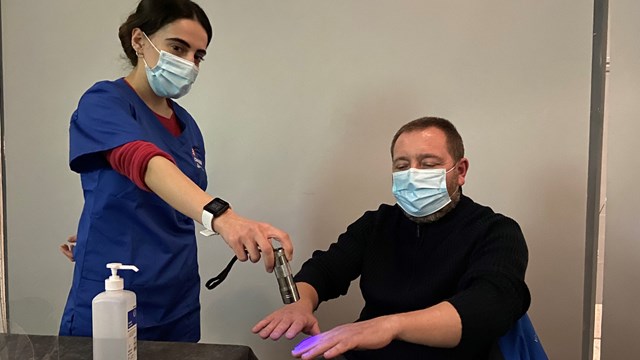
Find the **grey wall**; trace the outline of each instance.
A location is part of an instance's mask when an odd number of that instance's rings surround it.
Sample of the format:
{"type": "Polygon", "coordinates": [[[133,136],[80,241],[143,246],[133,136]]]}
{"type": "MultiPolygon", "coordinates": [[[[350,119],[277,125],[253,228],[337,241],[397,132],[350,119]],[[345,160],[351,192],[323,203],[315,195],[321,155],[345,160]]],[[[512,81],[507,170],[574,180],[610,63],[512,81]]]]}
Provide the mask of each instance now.
{"type": "MultiPolygon", "coordinates": [[[[527,279],[534,297],[530,314],[551,359],[580,359],[581,340],[592,20],[592,1],[417,1],[413,0],[285,1],[238,0],[234,1],[200,1],[213,20],[216,35],[192,93],[180,101],[198,120],[206,139],[211,193],[229,200],[241,214],[273,223],[291,233],[296,249],[293,267],[295,271],[314,249],[327,247],[357,216],[383,202],[391,202],[389,144],[394,131],[405,122],[427,114],[451,118],[464,136],[471,166],[464,193],[516,219],[523,227],[531,251],[527,279]]],[[[7,172],[7,224],[9,260],[10,317],[14,328],[33,334],[56,334],[73,267],[56,249],[74,231],[82,203],[79,179],[67,166],[68,119],[82,93],[96,81],[126,75],[116,29],[134,7],[134,1],[74,0],[3,0],[2,4],[7,172]]],[[[286,358],[295,341],[264,342],[248,331],[263,316],[281,305],[273,276],[264,272],[262,264],[239,264],[219,290],[202,292],[203,342],[249,344],[262,360],[286,358]]],[[[320,307],[318,314],[323,329],[355,319],[362,303],[356,286],[348,297],[320,307]]],[[[201,273],[204,280],[216,274],[233,255],[218,237],[199,239],[201,273]]]]}
{"type": "Polygon", "coordinates": [[[604,270],[604,283],[602,333],[602,359],[622,359],[629,358],[630,354],[640,354],[640,317],[637,312],[638,299],[640,298],[640,284],[637,279],[638,259],[640,255],[640,228],[638,224],[638,215],[640,211],[640,194],[637,189],[637,181],[640,176],[640,162],[635,154],[639,130],[640,106],[638,102],[640,91],[640,44],[638,43],[640,7],[640,2],[633,0],[610,1],[610,47],[611,67],[608,98],[605,108],[609,116],[607,204],[604,270]]]}

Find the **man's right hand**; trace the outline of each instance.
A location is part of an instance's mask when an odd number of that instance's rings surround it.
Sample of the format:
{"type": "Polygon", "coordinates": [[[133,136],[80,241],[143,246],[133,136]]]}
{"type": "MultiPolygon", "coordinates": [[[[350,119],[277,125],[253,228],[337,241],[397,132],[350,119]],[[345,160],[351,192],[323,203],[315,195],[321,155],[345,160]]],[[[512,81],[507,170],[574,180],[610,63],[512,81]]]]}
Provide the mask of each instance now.
{"type": "Polygon", "coordinates": [[[316,306],[307,298],[302,297],[299,301],[286,305],[272,313],[259,322],[252,328],[252,332],[257,334],[264,339],[270,338],[277,341],[283,334],[288,339],[292,339],[301,332],[310,335],[316,335],[320,333],[320,329],[316,318],[313,314],[313,310],[316,306]]]}

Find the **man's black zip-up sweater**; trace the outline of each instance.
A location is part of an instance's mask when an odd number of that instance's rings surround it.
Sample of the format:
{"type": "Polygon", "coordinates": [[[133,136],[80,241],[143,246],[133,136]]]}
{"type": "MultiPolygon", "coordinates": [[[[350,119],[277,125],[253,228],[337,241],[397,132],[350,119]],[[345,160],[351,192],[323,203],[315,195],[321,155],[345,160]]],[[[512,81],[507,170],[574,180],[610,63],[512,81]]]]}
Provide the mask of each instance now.
{"type": "Polygon", "coordinates": [[[309,283],[316,289],[320,302],[346,294],[351,282],[360,276],[360,286],[365,304],[360,314],[359,321],[386,315],[424,309],[444,301],[451,302],[462,320],[462,336],[459,345],[453,349],[435,348],[396,340],[381,350],[352,351],[345,354],[348,359],[448,359],[486,359],[492,345],[527,311],[530,304],[530,293],[524,281],[528,257],[528,251],[521,229],[515,221],[475,202],[463,195],[455,208],[436,222],[419,224],[409,219],[399,206],[381,205],[377,211],[368,211],[348,228],[327,251],[316,251],[295,276],[295,281],[309,283]]]}

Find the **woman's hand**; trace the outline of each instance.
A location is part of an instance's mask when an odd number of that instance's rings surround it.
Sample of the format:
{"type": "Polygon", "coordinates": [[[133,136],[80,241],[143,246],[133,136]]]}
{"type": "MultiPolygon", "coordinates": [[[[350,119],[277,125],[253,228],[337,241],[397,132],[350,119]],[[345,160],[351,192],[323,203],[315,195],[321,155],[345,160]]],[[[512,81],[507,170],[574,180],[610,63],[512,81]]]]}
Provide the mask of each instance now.
{"type": "Polygon", "coordinates": [[[76,235],[72,235],[67,239],[67,243],[65,243],[61,244],[59,248],[62,254],[66,256],[71,262],[75,261],[73,254],[73,247],[74,247],[76,243],[77,237],[76,235]]]}
{"type": "Polygon", "coordinates": [[[259,261],[262,256],[264,259],[265,267],[267,272],[272,272],[274,267],[275,262],[271,239],[278,241],[285,251],[288,260],[291,260],[293,255],[293,247],[289,235],[285,232],[267,223],[258,222],[242,217],[235,213],[232,209],[228,209],[224,214],[214,219],[212,224],[215,231],[219,233],[232,250],[240,261],[246,261],[247,257],[254,263],[259,261]]]}

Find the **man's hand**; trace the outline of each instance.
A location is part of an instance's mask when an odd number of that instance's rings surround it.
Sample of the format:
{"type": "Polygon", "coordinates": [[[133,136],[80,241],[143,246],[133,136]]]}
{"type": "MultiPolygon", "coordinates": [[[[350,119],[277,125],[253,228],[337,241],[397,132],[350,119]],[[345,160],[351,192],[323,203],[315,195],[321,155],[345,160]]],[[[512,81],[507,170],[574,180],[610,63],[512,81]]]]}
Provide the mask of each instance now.
{"type": "Polygon", "coordinates": [[[317,318],[312,314],[313,307],[302,299],[297,302],[287,305],[272,313],[259,322],[252,328],[252,332],[257,334],[264,339],[270,338],[276,341],[284,334],[287,339],[292,339],[301,332],[310,335],[316,335],[320,333],[317,318]]]}
{"type": "Polygon", "coordinates": [[[292,356],[304,359],[311,359],[320,356],[330,359],[352,349],[358,350],[379,349],[388,345],[391,341],[396,339],[412,343],[435,347],[451,348],[457,346],[460,340],[462,331],[461,320],[456,310],[451,303],[444,301],[428,308],[414,311],[383,316],[365,321],[343,325],[300,342],[292,352],[292,356]]]}
{"type": "Polygon", "coordinates": [[[301,342],[293,349],[292,354],[295,357],[305,359],[313,359],[317,357],[322,356],[327,359],[331,359],[348,351],[354,349],[364,350],[367,349],[378,349],[387,346],[396,336],[395,323],[391,317],[384,316],[360,322],[342,325],[330,330],[306,339],[301,342]]]}
{"type": "Polygon", "coordinates": [[[271,238],[281,243],[288,260],[292,260],[293,252],[293,247],[289,235],[285,232],[269,224],[255,221],[244,218],[238,215],[230,209],[213,221],[213,227],[215,231],[219,233],[240,261],[246,261],[247,257],[254,263],[259,261],[261,257],[264,257],[265,268],[269,273],[273,270],[275,261],[271,238]]]}
{"type": "Polygon", "coordinates": [[[61,244],[59,248],[62,254],[66,256],[71,262],[75,261],[73,254],[73,247],[75,246],[77,238],[76,235],[72,235],[67,239],[67,243],[61,244]]]}

